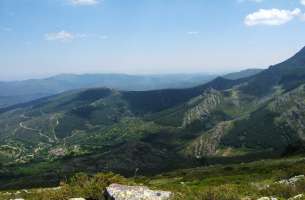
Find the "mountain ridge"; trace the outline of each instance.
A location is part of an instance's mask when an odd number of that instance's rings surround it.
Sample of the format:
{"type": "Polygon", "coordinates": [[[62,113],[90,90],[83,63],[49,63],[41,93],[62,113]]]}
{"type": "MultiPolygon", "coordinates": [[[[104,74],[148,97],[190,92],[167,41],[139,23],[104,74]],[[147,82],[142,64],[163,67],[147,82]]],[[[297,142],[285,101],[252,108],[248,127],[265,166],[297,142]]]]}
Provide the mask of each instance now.
{"type": "MultiPolygon", "coordinates": [[[[247,161],[274,156],[280,157],[304,141],[305,114],[305,79],[299,72],[305,73],[305,62],[295,71],[287,61],[284,68],[280,65],[276,65],[253,76],[235,80],[230,80],[219,77],[208,83],[185,89],[173,89],[146,91],[121,91],[104,88],[96,88],[77,90],[66,92],[33,102],[3,110],[0,114],[0,124],[3,128],[0,132],[0,159],[6,168],[13,170],[22,163],[49,163],[49,167],[40,169],[42,174],[46,173],[55,167],[63,176],[80,170],[89,172],[106,171],[113,171],[126,174],[133,174],[135,169],[139,168],[142,174],[180,168],[191,167],[226,161],[247,161]]],[[[33,176],[33,174],[22,175],[17,173],[17,176],[33,176]]],[[[299,62],[303,62],[302,55],[299,62]]]]}
{"type": "Polygon", "coordinates": [[[235,80],[237,79],[250,77],[255,75],[259,73],[265,69],[254,68],[250,68],[248,69],[247,69],[237,72],[230,73],[223,76],[224,78],[229,79],[235,80]]]}
{"type": "Polygon", "coordinates": [[[2,96],[6,96],[6,99],[0,97],[0,107],[5,107],[13,104],[20,103],[48,96],[75,89],[99,87],[107,87],[120,90],[146,90],[168,88],[192,87],[198,84],[203,83],[212,79],[216,76],[212,75],[198,74],[174,75],[166,75],[162,76],[154,75],[138,75],[116,74],[85,74],[81,75],[69,74],[64,74],[42,79],[32,79],[21,81],[0,82],[0,89],[2,92],[2,96]]]}

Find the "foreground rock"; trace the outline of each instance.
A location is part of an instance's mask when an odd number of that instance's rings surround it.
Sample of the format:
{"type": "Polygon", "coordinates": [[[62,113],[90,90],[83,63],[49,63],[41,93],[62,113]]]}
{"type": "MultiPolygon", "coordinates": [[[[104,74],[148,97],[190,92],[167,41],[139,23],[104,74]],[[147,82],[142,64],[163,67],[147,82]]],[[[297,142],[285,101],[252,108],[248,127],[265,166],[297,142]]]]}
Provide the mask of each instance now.
{"type": "Polygon", "coordinates": [[[292,200],[303,199],[304,195],[302,194],[298,194],[300,195],[297,195],[288,199],[288,200],[292,200]]]}
{"type": "Polygon", "coordinates": [[[256,200],[279,200],[277,198],[273,197],[263,197],[258,199],[256,200]]]}
{"type": "Polygon", "coordinates": [[[19,199],[9,199],[12,200],[25,200],[21,198],[17,198],[19,199]]]}
{"type": "Polygon", "coordinates": [[[299,181],[304,180],[305,178],[305,176],[303,175],[300,175],[292,177],[289,179],[285,179],[278,182],[280,184],[293,185],[299,181]]]}
{"type": "Polygon", "coordinates": [[[167,191],[160,191],[150,190],[148,187],[144,186],[128,186],[117,184],[111,184],[110,186],[106,188],[106,193],[105,195],[107,200],[169,200],[172,195],[172,193],[167,191]]]}
{"type": "Polygon", "coordinates": [[[68,200],[85,200],[87,199],[81,198],[71,198],[68,200]]]}

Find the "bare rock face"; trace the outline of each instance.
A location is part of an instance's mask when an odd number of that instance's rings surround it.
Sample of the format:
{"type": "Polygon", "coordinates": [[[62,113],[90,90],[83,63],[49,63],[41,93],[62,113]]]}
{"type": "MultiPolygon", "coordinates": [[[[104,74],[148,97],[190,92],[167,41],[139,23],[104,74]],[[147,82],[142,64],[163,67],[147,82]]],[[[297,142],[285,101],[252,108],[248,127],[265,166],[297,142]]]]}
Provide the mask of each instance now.
{"type": "Polygon", "coordinates": [[[107,200],[168,200],[171,198],[172,194],[171,192],[165,191],[158,191],[150,190],[148,187],[144,186],[129,186],[117,184],[111,184],[110,186],[106,188],[106,193],[105,195],[107,200]]]}
{"type": "Polygon", "coordinates": [[[300,175],[292,177],[289,179],[285,179],[278,182],[280,184],[293,185],[297,183],[297,182],[305,179],[305,176],[303,175],[300,175]]]}
{"type": "Polygon", "coordinates": [[[212,129],[204,133],[189,145],[186,150],[186,155],[199,159],[206,156],[212,156],[216,155],[221,139],[232,126],[232,122],[230,121],[226,121],[228,122],[222,122],[220,123],[212,129]]]}
{"type": "Polygon", "coordinates": [[[263,197],[261,198],[257,199],[259,200],[279,200],[277,198],[273,197],[263,197]]]}
{"type": "Polygon", "coordinates": [[[25,200],[21,198],[17,198],[19,199],[9,199],[12,200],[25,200]]]}
{"type": "Polygon", "coordinates": [[[211,113],[221,102],[221,94],[218,90],[210,89],[200,96],[193,99],[188,102],[188,106],[192,106],[192,108],[186,112],[184,117],[182,126],[184,127],[190,124],[196,120],[203,120],[207,118],[211,113]]]}
{"type": "Polygon", "coordinates": [[[300,195],[297,195],[288,199],[289,200],[295,200],[299,199],[299,200],[303,199],[304,195],[302,194],[298,194],[300,195]]]}
{"type": "Polygon", "coordinates": [[[68,200],[86,200],[83,198],[71,198],[68,200]]]}
{"type": "Polygon", "coordinates": [[[276,123],[281,124],[282,124],[286,123],[292,130],[296,131],[296,132],[302,140],[305,140],[305,104],[304,100],[305,96],[305,85],[303,85],[283,95],[281,95],[275,98],[273,102],[269,105],[270,110],[274,112],[280,113],[280,117],[276,120],[276,123]]]}

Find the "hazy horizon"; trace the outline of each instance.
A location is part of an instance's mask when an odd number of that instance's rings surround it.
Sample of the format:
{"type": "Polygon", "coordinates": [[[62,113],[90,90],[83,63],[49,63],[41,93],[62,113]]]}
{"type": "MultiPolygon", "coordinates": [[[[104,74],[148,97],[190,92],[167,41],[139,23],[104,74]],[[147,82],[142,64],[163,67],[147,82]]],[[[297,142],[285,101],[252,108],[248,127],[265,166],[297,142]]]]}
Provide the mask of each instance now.
{"type": "Polygon", "coordinates": [[[229,0],[225,1],[171,0],[131,0],[127,1],[117,0],[45,0],[41,1],[29,0],[1,0],[0,5],[0,57],[1,81],[41,78],[64,73],[74,74],[95,73],[146,74],[166,74],[189,73],[225,74],[251,68],[266,68],[271,65],[278,63],[292,56],[304,46],[305,22],[305,4],[299,0],[229,0]]]}
{"type": "MultiPolygon", "coordinates": [[[[227,74],[227,72],[226,72],[222,73],[210,73],[200,72],[194,73],[196,72],[190,73],[140,73],[136,74],[130,73],[120,73],[112,72],[114,73],[100,72],[86,72],[84,73],[68,73],[48,74],[34,75],[27,77],[11,78],[13,79],[7,78],[9,79],[0,79],[0,82],[8,82],[21,81],[35,79],[44,79],[58,76],[65,75],[74,75],[78,76],[85,75],[117,75],[136,76],[161,76],[165,75],[169,76],[182,75],[198,75],[215,76],[219,76],[227,74]]],[[[239,72],[237,71],[231,71],[234,72],[239,72]]],[[[229,74],[230,73],[232,72],[228,72],[229,74]]]]}
{"type": "Polygon", "coordinates": [[[46,79],[58,76],[67,75],[73,75],[77,76],[88,75],[116,75],[137,76],[142,77],[149,76],[147,77],[160,76],[179,76],[185,75],[194,76],[198,75],[199,76],[212,76],[216,77],[239,72],[247,70],[252,70],[261,69],[263,70],[267,68],[247,68],[245,69],[231,71],[215,73],[201,72],[194,72],[166,73],[118,73],[114,72],[110,73],[104,72],[94,72],[74,73],[66,73],[50,74],[32,75],[28,77],[24,76],[22,77],[8,78],[0,79],[0,82],[9,82],[22,81],[40,79],[46,79]]]}

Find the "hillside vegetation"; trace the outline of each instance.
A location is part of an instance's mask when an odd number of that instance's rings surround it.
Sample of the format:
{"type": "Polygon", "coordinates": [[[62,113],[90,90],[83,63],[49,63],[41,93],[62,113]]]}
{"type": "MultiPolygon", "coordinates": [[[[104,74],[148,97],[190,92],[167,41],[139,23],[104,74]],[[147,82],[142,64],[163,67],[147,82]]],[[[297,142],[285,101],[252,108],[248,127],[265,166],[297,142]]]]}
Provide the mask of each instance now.
{"type": "Polygon", "coordinates": [[[222,165],[215,165],[207,167],[194,168],[185,170],[179,170],[154,176],[138,176],[127,178],[111,173],[100,173],[93,175],[82,173],[78,173],[70,179],[62,182],[59,187],[53,188],[44,188],[21,190],[12,190],[0,192],[0,198],[5,200],[12,198],[24,198],[28,200],[66,200],[73,197],[83,197],[87,199],[104,200],[103,194],[107,186],[113,183],[118,183],[126,185],[146,185],[153,189],[172,191],[173,193],[172,200],[238,200],[243,199],[256,200],[262,197],[271,197],[282,200],[300,196],[294,199],[304,199],[304,195],[305,191],[304,187],[305,181],[304,176],[305,162],[304,158],[298,157],[294,157],[277,160],[266,160],[254,162],[246,164],[222,165]]]}
{"type": "Polygon", "coordinates": [[[217,78],[210,82],[193,88],[144,91],[121,91],[105,88],[98,88],[74,90],[42,99],[1,109],[0,114],[0,162],[0,188],[35,187],[43,185],[48,186],[55,186],[65,177],[81,171],[91,173],[112,171],[124,175],[133,176],[136,170],[139,175],[152,175],[172,170],[221,163],[236,163],[256,160],[264,158],[277,157],[303,151],[305,111],[305,48],[294,56],[286,61],[250,77],[234,80],[222,78],[217,78]],[[34,177],[35,181],[27,182],[34,177]]]}
{"type": "Polygon", "coordinates": [[[183,88],[192,87],[209,81],[216,77],[215,75],[201,74],[175,74],[153,75],[138,75],[116,74],[84,74],[80,75],[72,74],[62,74],[41,79],[33,79],[18,81],[14,81],[0,82],[0,108],[37,99],[48,96],[75,89],[105,87],[119,90],[132,91],[152,90],[156,89],[177,88],[183,88]]]}

